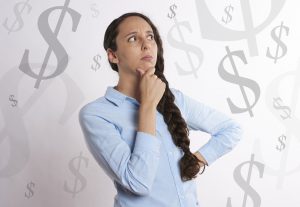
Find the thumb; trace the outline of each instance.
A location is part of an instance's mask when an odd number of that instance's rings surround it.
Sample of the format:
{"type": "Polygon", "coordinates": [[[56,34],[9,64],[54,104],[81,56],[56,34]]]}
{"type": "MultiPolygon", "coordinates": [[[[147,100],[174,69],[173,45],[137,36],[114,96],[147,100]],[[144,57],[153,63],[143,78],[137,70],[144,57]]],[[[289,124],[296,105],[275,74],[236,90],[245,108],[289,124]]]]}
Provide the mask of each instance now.
{"type": "Polygon", "coordinates": [[[142,76],[144,73],[144,71],[138,68],[136,71],[137,71],[139,77],[143,77],[142,76]]]}

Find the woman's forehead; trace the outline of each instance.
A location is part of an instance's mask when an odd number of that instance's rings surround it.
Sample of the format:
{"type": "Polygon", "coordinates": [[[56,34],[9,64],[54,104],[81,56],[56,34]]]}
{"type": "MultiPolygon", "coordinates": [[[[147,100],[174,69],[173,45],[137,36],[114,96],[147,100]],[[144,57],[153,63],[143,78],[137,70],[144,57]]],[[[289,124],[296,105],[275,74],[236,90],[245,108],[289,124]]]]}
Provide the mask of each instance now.
{"type": "Polygon", "coordinates": [[[150,25],[143,18],[136,16],[130,16],[132,17],[127,17],[119,26],[119,33],[124,33],[122,34],[133,32],[137,32],[141,30],[144,31],[152,31],[152,29],[150,25]]]}

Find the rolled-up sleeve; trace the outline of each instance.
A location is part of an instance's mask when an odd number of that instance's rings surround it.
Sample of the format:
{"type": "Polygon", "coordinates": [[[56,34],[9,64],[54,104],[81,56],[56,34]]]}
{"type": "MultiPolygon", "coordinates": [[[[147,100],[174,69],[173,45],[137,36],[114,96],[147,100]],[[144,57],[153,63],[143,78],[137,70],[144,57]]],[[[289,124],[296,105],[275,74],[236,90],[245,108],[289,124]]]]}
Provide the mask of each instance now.
{"type": "Polygon", "coordinates": [[[109,177],[114,180],[133,193],[139,195],[145,195],[149,193],[155,177],[159,163],[161,141],[158,137],[141,131],[136,132],[136,140],[134,148],[132,152],[126,142],[122,139],[119,131],[114,124],[103,118],[90,112],[83,107],[79,113],[79,120],[86,142],[88,148],[98,163],[109,177]]]}
{"type": "Polygon", "coordinates": [[[206,160],[208,165],[210,165],[219,158],[230,151],[235,147],[242,137],[243,131],[241,125],[236,121],[225,114],[184,94],[180,90],[174,89],[173,90],[178,98],[178,102],[181,106],[183,111],[181,112],[184,114],[189,130],[200,130],[204,132],[209,133],[211,137],[208,142],[201,147],[198,151],[206,160]]]}

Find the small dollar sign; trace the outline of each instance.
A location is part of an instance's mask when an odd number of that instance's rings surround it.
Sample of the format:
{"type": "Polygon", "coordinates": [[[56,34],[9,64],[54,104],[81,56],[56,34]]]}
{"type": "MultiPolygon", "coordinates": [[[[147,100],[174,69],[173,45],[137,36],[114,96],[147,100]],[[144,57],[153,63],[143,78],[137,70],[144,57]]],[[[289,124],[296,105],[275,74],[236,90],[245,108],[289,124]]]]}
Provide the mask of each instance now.
{"type": "Polygon", "coordinates": [[[14,95],[10,95],[9,97],[9,101],[10,101],[14,102],[12,104],[13,107],[17,106],[17,100],[14,99],[14,95]]]}
{"type": "Polygon", "coordinates": [[[182,75],[186,75],[193,74],[197,79],[197,72],[199,69],[202,63],[203,59],[203,54],[200,48],[197,47],[191,44],[187,44],[184,39],[184,37],[181,30],[181,26],[187,28],[191,33],[192,31],[191,26],[188,21],[181,22],[179,23],[176,18],[173,18],[175,23],[173,27],[169,30],[168,35],[168,40],[171,45],[177,48],[184,50],[189,62],[191,70],[185,70],[180,67],[179,64],[175,63],[176,66],[179,74],[182,75]],[[198,65],[194,65],[191,57],[190,52],[194,53],[196,56],[198,60],[198,65]],[[176,28],[179,34],[180,40],[181,41],[176,40],[172,35],[173,31],[176,28]]]}
{"type": "Polygon", "coordinates": [[[95,13],[91,16],[95,17],[98,17],[99,15],[99,10],[97,8],[97,4],[95,3],[93,3],[90,8],[91,8],[91,10],[95,13]]]}
{"type": "Polygon", "coordinates": [[[254,107],[258,100],[260,95],[260,89],[258,84],[254,81],[250,79],[239,76],[239,74],[234,61],[233,57],[235,56],[239,58],[247,65],[247,61],[243,51],[240,50],[231,52],[228,46],[226,46],[227,55],[224,56],[219,65],[218,68],[219,75],[225,80],[229,82],[233,83],[238,84],[241,91],[246,104],[246,108],[241,108],[234,105],[230,98],[226,98],[229,106],[232,113],[240,113],[244,112],[249,111],[250,116],[253,117],[252,107],[253,108],[254,107]],[[253,104],[251,106],[250,104],[244,88],[244,86],[248,87],[249,88],[253,91],[255,96],[255,100],[253,104]],[[232,66],[233,70],[233,74],[227,72],[224,67],[224,60],[228,58],[232,66]]]}
{"type": "Polygon", "coordinates": [[[100,62],[101,57],[98,53],[98,55],[94,56],[93,60],[94,60],[96,65],[94,66],[95,65],[91,65],[91,68],[95,71],[101,67],[99,66],[101,66],[99,62],[100,62]]]}
{"type": "Polygon", "coordinates": [[[279,110],[282,110],[285,114],[285,116],[280,115],[283,120],[288,119],[286,118],[291,118],[291,110],[288,106],[284,106],[280,105],[282,104],[282,99],[279,97],[275,98],[273,98],[273,107],[279,110]],[[280,101],[281,103],[278,102],[280,101]]]}
{"type": "Polygon", "coordinates": [[[53,78],[59,75],[64,71],[68,64],[68,55],[63,47],[60,43],[57,38],[59,31],[66,13],[69,13],[71,17],[73,22],[72,29],[73,32],[77,30],[77,26],[78,26],[81,15],[74,10],[68,7],[70,0],[66,0],[64,6],[58,6],[50,8],[43,12],[40,16],[38,20],[38,24],[39,30],[43,37],[49,45],[48,49],[46,53],[42,67],[39,74],[35,74],[32,70],[29,64],[29,50],[26,49],[23,55],[19,68],[20,70],[31,77],[37,79],[36,83],[34,87],[38,89],[41,80],[53,78]],[[44,77],[44,73],[50,57],[53,50],[55,54],[57,59],[57,67],[53,74],[44,77]],[[51,29],[49,23],[49,17],[51,13],[56,10],[61,10],[60,16],[54,32],[51,29]]]}
{"type": "Polygon", "coordinates": [[[285,147],[285,143],[283,141],[284,138],[286,141],[286,136],[284,135],[280,135],[282,136],[278,137],[278,141],[280,142],[280,146],[277,145],[276,148],[277,150],[282,151],[285,147]]]}
{"type": "Polygon", "coordinates": [[[73,198],[75,197],[75,195],[84,189],[86,185],[86,181],[85,177],[80,174],[79,171],[81,167],[81,161],[84,161],[87,168],[88,164],[88,158],[82,156],[82,152],[80,152],[80,155],[76,157],[73,158],[69,163],[69,167],[70,171],[74,174],[75,178],[73,189],[69,188],[66,181],[64,183],[64,190],[69,193],[71,193],[73,198]],[[78,181],[80,181],[81,185],[80,189],[76,189],[78,188],[77,183],[78,185],[78,181]],[[75,167],[75,162],[77,162],[77,167],[75,167]]]}
{"type": "Polygon", "coordinates": [[[230,5],[228,6],[224,9],[224,10],[227,15],[226,16],[226,21],[223,16],[222,18],[222,21],[227,24],[228,23],[232,20],[232,15],[230,14],[231,10],[232,12],[234,8],[230,5]]]}
{"type": "MultiPolygon", "coordinates": [[[[244,162],[237,166],[234,171],[234,178],[240,187],[244,190],[244,194],[242,207],[245,207],[248,195],[250,195],[251,198],[253,202],[253,206],[256,207],[260,207],[261,203],[261,199],[259,195],[250,185],[250,181],[253,169],[252,169],[255,165],[258,170],[260,178],[262,178],[264,173],[264,168],[265,168],[264,164],[260,163],[261,162],[254,161],[254,154],[251,154],[251,160],[249,161],[244,162]],[[244,179],[242,175],[242,168],[244,165],[248,165],[249,164],[247,179],[244,179]]],[[[226,207],[232,207],[231,199],[232,198],[228,197],[226,207]]]]}
{"type": "Polygon", "coordinates": [[[31,182],[27,184],[27,188],[29,191],[28,195],[25,191],[25,197],[30,198],[34,195],[33,189],[32,189],[35,185],[32,181],[31,182]]]}
{"type": "Polygon", "coordinates": [[[25,1],[27,2],[20,2],[15,4],[14,8],[14,12],[16,16],[16,18],[12,25],[9,28],[8,23],[8,19],[7,17],[3,23],[3,26],[8,30],[8,34],[10,34],[10,32],[14,32],[18,31],[23,27],[24,23],[22,19],[21,15],[25,8],[27,8],[27,14],[29,14],[32,8],[31,5],[28,4],[29,0],[25,1]],[[17,27],[15,27],[16,25],[16,23],[18,23],[17,27]]]}
{"type": "Polygon", "coordinates": [[[269,47],[268,46],[266,56],[270,58],[274,59],[274,63],[278,62],[277,61],[277,59],[282,58],[287,52],[287,47],[281,40],[282,30],[284,29],[286,33],[287,36],[289,32],[289,28],[288,27],[283,25],[283,22],[281,22],[281,25],[276,27],[271,31],[271,35],[273,39],[274,39],[277,44],[277,46],[276,51],[274,56],[271,55],[269,47]],[[279,47],[283,48],[282,49],[282,52],[280,56],[279,55],[279,47]],[[279,34],[277,36],[276,32],[277,28],[279,30],[279,34]]]}
{"type": "Polygon", "coordinates": [[[172,13],[170,14],[169,12],[167,16],[171,19],[174,17],[175,17],[176,13],[175,13],[174,9],[177,9],[177,6],[174,4],[170,6],[170,9],[172,13]]]}

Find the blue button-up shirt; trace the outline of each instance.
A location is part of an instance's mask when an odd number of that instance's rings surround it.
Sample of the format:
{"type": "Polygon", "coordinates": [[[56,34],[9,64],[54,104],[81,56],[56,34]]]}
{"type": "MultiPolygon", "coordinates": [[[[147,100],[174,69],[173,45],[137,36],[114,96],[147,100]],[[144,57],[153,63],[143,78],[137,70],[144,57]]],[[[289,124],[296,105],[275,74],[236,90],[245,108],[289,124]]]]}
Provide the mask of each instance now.
{"type": "MultiPolygon", "coordinates": [[[[106,91],[105,96],[99,98],[89,103],[82,107],[79,113],[79,119],[86,142],[88,148],[95,159],[105,172],[112,180],[117,190],[117,194],[114,198],[114,207],[200,207],[197,196],[197,188],[195,179],[188,181],[182,181],[180,176],[179,161],[184,152],[173,143],[172,138],[164,121],[162,114],[156,111],[156,136],[142,131],[137,131],[138,124],[139,102],[135,99],[124,94],[109,86],[106,91]]],[[[190,130],[199,130],[211,134],[210,140],[198,150],[206,160],[209,166],[216,160],[231,150],[238,142],[241,138],[242,132],[240,125],[231,118],[220,112],[184,94],[179,90],[174,88],[170,88],[175,97],[175,102],[187,124],[190,130]]]]}

